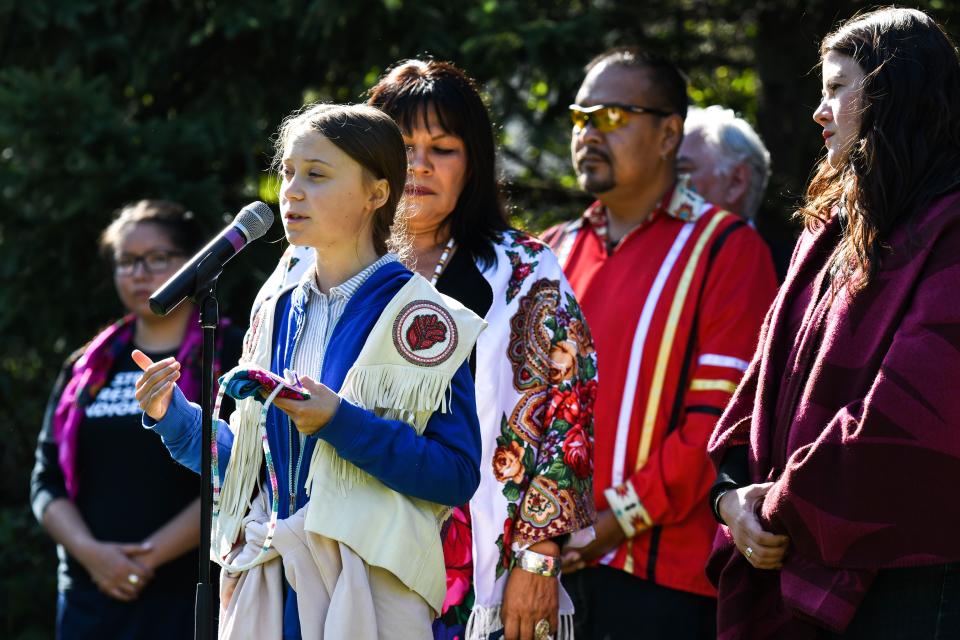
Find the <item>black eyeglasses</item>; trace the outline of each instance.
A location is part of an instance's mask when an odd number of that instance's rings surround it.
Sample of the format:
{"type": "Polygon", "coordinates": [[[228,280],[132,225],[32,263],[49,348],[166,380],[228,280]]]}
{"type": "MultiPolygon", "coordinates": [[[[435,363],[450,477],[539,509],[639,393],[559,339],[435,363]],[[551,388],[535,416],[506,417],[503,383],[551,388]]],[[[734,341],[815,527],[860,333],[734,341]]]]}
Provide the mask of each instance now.
{"type": "Polygon", "coordinates": [[[135,272],[137,264],[142,264],[145,271],[149,274],[155,274],[162,273],[168,270],[170,266],[171,257],[186,255],[182,252],[172,251],[155,251],[142,255],[122,254],[115,259],[115,270],[118,275],[125,276],[131,275],[135,272]]]}
{"type": "Polygon", "coordinates": [[[605,133],[615,130],[627,124],[630,118],[630,114],[647,114],[662,117],[673,115],[673,112],[654,108],[650,108],[618,103],[607,103],[586,107],[575,104],[570,105],[571,117],[574,126],[578,129],[584,129],[590,122],[599,131],[605,133]]]}

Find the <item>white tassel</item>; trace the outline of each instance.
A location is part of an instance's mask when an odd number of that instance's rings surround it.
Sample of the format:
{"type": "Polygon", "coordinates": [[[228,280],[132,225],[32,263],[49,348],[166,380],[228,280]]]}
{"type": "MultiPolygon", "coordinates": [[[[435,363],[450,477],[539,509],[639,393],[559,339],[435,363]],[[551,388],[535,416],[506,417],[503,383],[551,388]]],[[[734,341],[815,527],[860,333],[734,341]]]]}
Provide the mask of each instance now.
{"type": "MultiPolygon", "coordinates": [[[[221,488],[219,516],[212,522],[211,553],[214,561],[220,562],[231,549],[239,535],[242,521],[249,509],[254,487],[257,481],[264,458],[260,430],[263,407],[254,397],[236,401],[236,409],[230,417],[231,429],[234,433],[234,441],[221,488]]],[[[269,369],[274,308],[274,304],[263,304],[259,311],[261,322],[255,323],[258,329],[251,337],[252,349],[228,375],[252,365],[269,369]]],[[[208,442],[200,446],[209,446],[208,442]]]]}
{"type": "MultiPolygon", "coordinates": [[[[225,560],[232,549],[232,544],[237,538],[241,526],[250,507],[250,501],[242,496],[251,496],[252,486],[250,491],[240,494],[242,506],[236,532],[226,531],[217,537],[222,553],[220,557],[213,557],[213,560],[226,570],[232,572],[242,572],[276,556],[276,551],[271,549],[272,541],[278,520],[272,504],[266,533],[260,550],[254,558],[248,562],[240,564],[233,564],[225,560]]],[[[283,388],[278,385],[264,401],[258,412],[259,418],[256,423],[260,446],[266,446],[266,435],[265,426],[267,413],[274,400],[283,388]]],[[[249,460],[244,460],[244,464],[237,471],[238,479],[234,485],[242,487],[251,478],[255,486],[259,475],[260,462],[267,453],[261,449],[262,455],[256,456],[256,466],[248,466],[249,460]]],[[[234,526],[233,513],[226,523],[232,530],[234,526]]],[[[213,527],[217,527],[219,523],[215,521],[213,527]]],[[[243,429],[249,434],[249,428],[243,429]]],[[[274,494],[274,500],[278,499],[274,494]]]]}
{"type": "MultiPolygon", "coordinates": [[[[346,400],[372,410],[382,418],[406,421],[421,436],[431,416],[437,410],[448,411],[449,405],[448,395],[452,394],[450,382],[442,372],[423,369],[412,370],[410,366],[384,365],[362,366],[354,365],[347,373],[339,393],[346,400]]],[[[320,439],[316,445],[310,461],[306,482],[308,496],[321,463],[328,466],[337,481],[340,492],[344,497],[355,484],[366,482],[369,477],[367,473],[341,457],[331,445],[320,439]]]]}
{"type": "Polygon", "coordinates": [[[418,434],[422,434],[431,415],[438,410],[444,413],[448,412],[450,403],[448,395],[452,394],[450,381],[442,371],[419,368],[415,370],[409,366],[383,365],[355,366],[349,370],[341,387],[340,395],[349,400],[369,409],[387,412],[405,412],[414,414],[412,423],[418,434]]]}
{"type": "Polygon", "coordinates": [[[311,458],[305,483],[306,491],[309,498],[316,474],[322,464],[326,465],[331,468],[333,474],[337,479],[338,488],[341,495],[345,497],[354,484],[362,484],[370,476],[366,472],[339,456],[333,446],[322,440],[318,440],[311,458]]]}
{"type": "Polygon", "coordinates": [[[226,469],[220,495],[220,507],[218,516],[213,523],[213,541],[216,546],[214,550],[221,559],[232,547],[239,534],[242,521],[248,510],[249,500],[258,477],[263,457],[259,426],[261,410],[260,405],[256,400],[249,398],[238,402],[238,408],[231,417],[231,422],[234,427],[235,435],[230,457],[226,469]]]}
{"type": "Polygon", "coordinates": [[[487,607],[475,606],[472,611],[466,625],[465,632],[465,640],[487,640],[491,634],[502,628],[501,611],[500,605],[493,607],[487,607]]]}

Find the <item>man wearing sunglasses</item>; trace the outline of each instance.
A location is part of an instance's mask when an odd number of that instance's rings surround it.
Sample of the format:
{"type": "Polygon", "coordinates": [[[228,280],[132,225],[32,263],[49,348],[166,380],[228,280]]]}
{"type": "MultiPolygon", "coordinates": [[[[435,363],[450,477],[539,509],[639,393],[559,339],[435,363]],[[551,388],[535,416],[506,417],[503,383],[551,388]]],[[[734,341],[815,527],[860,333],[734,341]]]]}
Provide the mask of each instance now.
{"type": "Polygon", "coordinates": [[[564,550],[564,583],[576,606],[577,637],[616,638],[715,638],[715,592],[703,573],[717,526],[706,498],[716,475],[706,454],[706,441],[752,357],[763,316],[777,285],[768,249],[755,231],[740,218],[705,201],[676,174],[676,159],[687,109],[686,79],[670,61],[631,47],[608,51],[591,62],[571,110],[572,128],[571,154],[580,187],[598,198],[581,218],[549,230],[545,237],[558,254],[588,320],[597,349],[600,382],[595,405],[595,495],[598,511],[595,541],[581,549],[564,550]]]}

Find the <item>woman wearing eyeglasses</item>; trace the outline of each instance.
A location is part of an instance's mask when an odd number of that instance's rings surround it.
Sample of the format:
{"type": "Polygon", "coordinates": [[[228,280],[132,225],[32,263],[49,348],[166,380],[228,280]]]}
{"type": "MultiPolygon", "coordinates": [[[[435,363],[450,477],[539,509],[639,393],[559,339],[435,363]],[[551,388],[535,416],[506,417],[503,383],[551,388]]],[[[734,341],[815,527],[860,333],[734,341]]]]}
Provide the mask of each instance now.
{"type": "MultiPolygon", "coordinates": [[[[101,251],[112,262],[115,288],[127,314],[97,335],[68,359],[51,395],[38,445],[31,486],[33,513],[59,546],[57,637],[61,639],[160,639],[192,637],[197,563],[195,549],[199,540],[199,488],[194,473],[172,461],[161,441],[141,426],[141,411],[133,393],[140,371],[129,355],[135,347],[158,359],[174,355],[184,364],[181,388],[195,399],[199,399],[202,338],[194,306],[184,303],[164,318],[151,314],[147,298],[195,252],[205,235],[192,214],[176,203],[145,199],[123,208],[101,236],[101,251]]],[[[238,360],[243,333],[222,320],[215,359],[218,372],[229,368],[238,360]]]]}

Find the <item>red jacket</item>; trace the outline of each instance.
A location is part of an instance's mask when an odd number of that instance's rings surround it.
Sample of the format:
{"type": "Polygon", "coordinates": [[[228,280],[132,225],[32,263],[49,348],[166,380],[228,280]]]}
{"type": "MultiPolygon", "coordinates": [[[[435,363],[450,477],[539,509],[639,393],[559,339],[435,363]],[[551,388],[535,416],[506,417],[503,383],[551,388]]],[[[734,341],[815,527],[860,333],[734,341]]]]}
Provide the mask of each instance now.
{"type": "Polygon", "coordinates": [[[680,181],[666,196],[648,220],[628,233],[610,254],[607,250],[606,210],[598,201],[580,219],[549,230],[544,237],[557,253],[590,325],[598,356],[599,382],[595,411],[595,496],[598,510],[611,507],[629,536],[624,544],[602,562],[669,588],[711,596],[716,594],[703,573],[716,528],[706,497],[716,475],[705,451],[708,438],[753,355],[762,318],[778,287],[770,252],[756,231],[740,218],[707,203],[680,181]]]}

